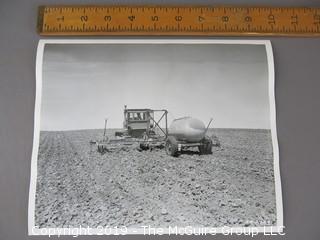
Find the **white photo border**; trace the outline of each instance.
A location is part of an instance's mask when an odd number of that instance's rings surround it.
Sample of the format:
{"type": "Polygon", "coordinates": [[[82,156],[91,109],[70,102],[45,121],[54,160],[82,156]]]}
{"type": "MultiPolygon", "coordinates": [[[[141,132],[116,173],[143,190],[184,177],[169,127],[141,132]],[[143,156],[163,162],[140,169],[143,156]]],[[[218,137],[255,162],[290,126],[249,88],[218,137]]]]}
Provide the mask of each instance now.
{"type": "MultiPolygon", "coordinates": [[[[277,220],[275,226],[257,227],[223,227],[209,227],[201,228],[203,232],[212,233],[225,233],[225,231],[250,233],[252,231],[264,233],[283,233],[284,228],[283,223],[283,210],[282,193],[280,173],[279,152],[276,123],[275,88],[275,78],[274,63],[272,47],[270,40],[240,40],[182,39],[106,39],[102,40],[90,39],[77,40],[73,39],[41,39],[38,44],[36,60],[36,86],[35,99],[34,122],[33,149],[32,147],[31,168],[28,210],[28,235],[74,235],[75,232],[78,235],[119,235],[119,230],[113,228],[107,233],[102,231],[102,228],[91,228],[89,233],[87,228],[38,228],[35,224],[35,204],[37,176],[37,165],[40,131],[40,119],[42,88],[42,72],[44,48],[46,44],[135,44],[222,44],[265,45],[268,63],[269,98],[271,130],[273,150],[274,166],[275,191],[276,197],[276,214],[277,220]]],[[[120,234],[145,234],[144,228],[127,228],[125,232],[120,232],[120,234]]],[[[160,230],[161,234],[170,234],[170,228],[160,230]]]]}

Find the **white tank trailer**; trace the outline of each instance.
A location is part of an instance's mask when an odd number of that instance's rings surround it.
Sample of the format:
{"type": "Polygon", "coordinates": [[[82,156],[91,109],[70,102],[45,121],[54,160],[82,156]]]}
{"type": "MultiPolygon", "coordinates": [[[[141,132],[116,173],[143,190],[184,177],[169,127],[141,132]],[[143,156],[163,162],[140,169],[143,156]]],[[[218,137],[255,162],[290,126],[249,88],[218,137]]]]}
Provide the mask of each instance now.
{"type": "Polygon", "coordinates": [[[212,121],[212,118],[206,128],[205,124],[200,120],[195,118],[189,117],[184,117],[173,120],[168,130],[168,136],[166,140],[165,147],[167,154],[173,156],[179,156],[182,150],[186,150],[191,147],[198,147],[200,154],[212,154],[212,148],[213,144],[212,139],[206,136],[207,131],[212,121]]]}

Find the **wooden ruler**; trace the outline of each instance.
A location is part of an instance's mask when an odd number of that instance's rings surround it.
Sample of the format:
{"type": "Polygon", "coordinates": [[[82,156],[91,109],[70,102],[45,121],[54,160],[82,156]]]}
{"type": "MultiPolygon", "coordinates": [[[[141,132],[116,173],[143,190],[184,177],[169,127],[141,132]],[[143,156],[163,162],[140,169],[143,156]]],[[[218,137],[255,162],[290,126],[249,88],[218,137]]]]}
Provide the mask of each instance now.
{"type": "Polygon", "coordinates": [[[45,6],[39,7],[38,26],[38,31],[40,35],[58,35],[62,36],[73,35],[117,35],[140,36],[154,35],[175,36],[248,36],[272,35],[291,36],[320,36],[320,8],[272,7],[227,7],[181,6],[177,7],[169,6],[99,6],[45,6]]]}

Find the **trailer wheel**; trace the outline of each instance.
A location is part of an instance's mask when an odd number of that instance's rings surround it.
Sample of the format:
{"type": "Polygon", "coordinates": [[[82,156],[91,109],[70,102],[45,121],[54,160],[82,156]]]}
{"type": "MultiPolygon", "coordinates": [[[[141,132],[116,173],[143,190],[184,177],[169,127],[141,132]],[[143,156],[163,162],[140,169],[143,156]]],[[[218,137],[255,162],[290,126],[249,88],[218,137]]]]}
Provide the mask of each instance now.
{"type": "Polygon", "coordinates": [[[213,144],[211,139],[208,139],[207,143],[206,144],[206,154],[212,154],[212,148],[213,144]]]}
{"type": "Polygon", "coordinates": [[[200,155],[202,155],[206,154],[206,148],[205,144],[198,146],[199,151],[200,155]]]}
{"type": "Polygon", "coordinates": [[[212,154],[212,140],[209,138],[205,137],[202,141],[202,143],[198,148],[201,155],[208,154],[212,154]]]}
{"type": "Polygon", "coordinates": [[[169,136],[166,141],[165,146],[166,153],[171,156],[177,157],[179,155],[178,150],[178,145],[177,141],[173,136],[169,136]]]}

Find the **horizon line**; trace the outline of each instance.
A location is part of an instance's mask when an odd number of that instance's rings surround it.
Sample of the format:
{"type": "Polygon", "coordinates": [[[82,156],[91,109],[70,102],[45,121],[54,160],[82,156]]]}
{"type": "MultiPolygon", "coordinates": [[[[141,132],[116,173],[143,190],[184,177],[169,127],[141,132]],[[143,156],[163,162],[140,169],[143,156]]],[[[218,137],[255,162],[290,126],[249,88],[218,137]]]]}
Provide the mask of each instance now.
{"type": "MultiPolygon", "coordinates": [[[[55,132],[72,131],[78,131],[95,130],[102,130],[105,128],[86,128],[82,129],[75,129],[57,130],[50,130],[40,129],[40,132],[55,132]]],[[[271,128],[245,128],[239,127],[237,128],[233,127],[216,127],[214,128],[207,128],[210,129],[226,129],[243,130],[271,130],[271,128]]],[[[122,128],[106,128],[106,130],[125,130],[122,128]]]]}

